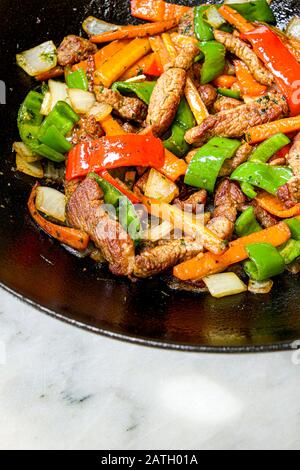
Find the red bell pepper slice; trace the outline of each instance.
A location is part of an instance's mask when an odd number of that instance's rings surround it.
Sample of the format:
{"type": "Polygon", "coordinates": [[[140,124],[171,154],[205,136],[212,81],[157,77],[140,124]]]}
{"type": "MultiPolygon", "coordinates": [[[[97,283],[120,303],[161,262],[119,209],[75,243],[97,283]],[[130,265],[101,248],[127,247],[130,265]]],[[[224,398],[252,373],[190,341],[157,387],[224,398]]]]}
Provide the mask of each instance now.
{"type": "Polygon", "coordinates": [[[125,134],[127,135],[105,137],[88,142],[84,142],[77,145],[70,151],[68,158],[66,173],[66,179],[69,181],[75,178],[86,176],[89,172],[99,172],[120,167],[135,166],[152,167],[159,168],[163,166],[165,161],[165,154],[163,145],[161,140],[151,135],[146,136],[134,134],[125,134]]]}
{"type": "Polygon", "coordinates": [[[295,58],[289,51],[278,36],[268,27],[264,25],[262,25],[251,31],[243,33],[243,35],[252,45],[255,52],[259,58],[263,61],[267,68],[271,71],[275,78],[278,86],[287,100],[292,116],[296,116],[300,114],[300,65],[295,58]]]}

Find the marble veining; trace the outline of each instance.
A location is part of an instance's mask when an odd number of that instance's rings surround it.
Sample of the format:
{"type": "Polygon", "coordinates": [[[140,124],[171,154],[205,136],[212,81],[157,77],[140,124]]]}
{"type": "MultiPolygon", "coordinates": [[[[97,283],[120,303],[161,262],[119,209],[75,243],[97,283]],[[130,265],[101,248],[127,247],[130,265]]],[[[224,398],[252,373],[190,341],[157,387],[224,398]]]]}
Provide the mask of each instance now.
{"type": "Polygon", "coordinates": [[[0,449],[7,449],[183,449],[300,449],[300,405],[299,400],[300,374],[299,356],[283,353],[241,356],[207,355],[155,350],[118,342],[94,335],[48,317],[23,303],[4,291],[0,289],[0,449]]]}

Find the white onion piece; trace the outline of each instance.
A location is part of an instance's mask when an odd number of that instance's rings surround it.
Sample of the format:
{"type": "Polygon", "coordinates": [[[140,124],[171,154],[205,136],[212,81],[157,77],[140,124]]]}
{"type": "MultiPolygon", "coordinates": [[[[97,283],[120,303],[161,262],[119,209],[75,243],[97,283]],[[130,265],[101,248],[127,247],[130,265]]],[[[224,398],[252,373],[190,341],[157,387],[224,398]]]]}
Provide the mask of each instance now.
{"type": "Polygon", "coordinates": [[[48,81],[49,91],[51,95],[51,105],[49,106],[50,110],[50,111],[54,108],[58,101],[63,101],[68,103],[69,104],[68,92],[68,88],[66,84],[62,82],[53,80],[52,79],[48,81]]]}
{"type": "Polygon", "coordinates": [[[90,110],[88,114],[89,116],[93,116],[97,121],[101,121],[103,120],[110,115],[113,109],[111,106],[105,103],[100,103],[96,102],[90,110]]]}
{"type": "Polygon", "coordinates": [[[174,227],[170,222],[166,221],[165,221],[161,223],[161,224],[154,227],[149,228],[149,230],[145,232],[143,238],[150,241],[155,242],[164,239],[169,236],[172,231],[174,227]]]}
{"type": "Polygon", "coordinates": [[[53,41],[48,41],[36,47],[16,55],[16,60],[18,65],[26,72],[31,76],[35,76],[41,73],[49,71],[57,65],[57,53],[56,48],[53,41]]]}
{"type": "Polygon", "coordinates": [[[14,151],[18,154],[25,160],[29,163],[33,163],[37,161],[39,161],[43,159],[43,157],[39,155],[33,153],[31,149],[28,147],[22,142],[15,142],[13,145],[13,151],[14,151]]]}
{"type": "Polygon", "coordinates": [[[267,294],[271,292],[274,282],[271,280],[264,281],[260,282],[252,280],[250,280],[249,283],[248,288],[249,292],[253,293],[254,294],[267,294]]]}
{"type": "Polygon", "coordinates": [[[16,165],[17,171],[18,171],[35,178],[40,179],[44,177],[44,174],[42,165],[40,161],[30,162],[29,162],[21,155],[20,154],[16,154],[16,165]]]}
{"type": "Polygon", "coordinates": [[[92,16],[88,16],[84,21],[82,25],[83,29],[87,34],[91,36],[94,35],[98,35],[104,33],[104,32],[115,31],[121,28],[121,26],[119,25],[111,24],[92,16]]]}
{"type": "Polygon", "coordinates": [[[44,174],[44,178],[48,179],[55,182],[62,183],[64,182],[65,178],[65,166],[55,166],[55,164],[51,161],[47,160],[45,167],[44,174]]]}
{"type": "Polygon", "coordinates": [[[50,91],[49,91],[45,93],[43,102],[41,108],[40,113],[45,116],[47,116],[50,112],[51,111],[52,97],[50,91]]]}
{"type": "Polygon", "coordinates": [[[295,16],[290,21],[287,27],[286,32],[287,35],[292,38],[300,41],[300,18],[295,16]]]}
{"type": "Polygon", "coordinates": [[[217,274],[205,277],[203,280],[209,291],[213,297],[218,298],[239,294],[247,291],[247,287],[235,273],[225,273],[217,274]]]}
{"type": "Polygon", "coordinates": [[[94,105],[96,101],[94,94],[80,89],[68,89],[68,94],[71,104],[72,107],[75,112],[79,114],[88,114],[94,105]]]}
{"type": "Polygon", "coordinates": [[[144,75],[139,75],[135,77],[133,77],[131,78],[126,80],[125,83],[136,83],[145,81],[148,78],[144,75]]]}
{"type": "Polygon", "coordinates": [[[66,200],[65,195],[58,191],[52,188],[39,186],[37,189],[36,198],[36,206],[37,210],[61,222],[65,222],[66,216],[66,200]]]}

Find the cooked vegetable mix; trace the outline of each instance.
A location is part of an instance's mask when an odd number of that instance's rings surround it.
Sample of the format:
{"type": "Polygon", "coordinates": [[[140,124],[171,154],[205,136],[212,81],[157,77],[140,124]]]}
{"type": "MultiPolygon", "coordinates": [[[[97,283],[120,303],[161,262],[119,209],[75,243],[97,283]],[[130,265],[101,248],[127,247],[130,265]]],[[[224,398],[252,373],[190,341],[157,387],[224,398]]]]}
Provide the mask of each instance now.
{"type": "Polygon", "coordinates": [[[33,188],[28,201],[29,213],[40,229],[61,243],[84,253],[98,252],[97,258],[106,261],[112,274],[133,280],[172,273],[181,289],[200,285],[216,298],[247,293],[267,295],[273,287],[273,278],[285,272],[299,272],[293,268],[300,258],[300,18],[294,17],[284,31],[278,30],[272,8],[266,0],[241,1],[214,5],[200,5],[193,8],[171,4],[163,0],[131,0],[132,15],[147,22],[134,26],[113,25],[91,16],[86,18],[82,26],[87,38],[70,34],[57,46],[51,40],[16,55],[17,64],[35,80],[18,111],[17,122],[21,141],[13,144],[17,170],[39,181],[33,188]],[[240,265],[238,276],[235,265],[240,265]]]}

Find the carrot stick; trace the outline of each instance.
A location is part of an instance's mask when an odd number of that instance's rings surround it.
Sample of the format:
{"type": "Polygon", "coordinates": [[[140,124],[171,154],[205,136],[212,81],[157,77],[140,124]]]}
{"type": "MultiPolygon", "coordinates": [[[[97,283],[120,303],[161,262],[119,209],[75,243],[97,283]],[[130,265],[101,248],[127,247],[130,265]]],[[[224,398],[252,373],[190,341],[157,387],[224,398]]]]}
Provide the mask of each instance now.
{"type": "Polygon", "coordinates": [[[35,79],[39,81],[46,81],[52,78],[56,78],[61,76],[64,74],[64,70],[62,67],[58,66],[48,71],[35,76],[35,79]]]}
{"type": "Polygon", "coordinates": [[[136,39],[132,41],[120,50],[109,59],[99,68],[97,72],[97,76],[100,81],[104,86],[109,87],[121,76],[134,64],[140,59],[147,54],[151,50],[149,40],[144,38],[145,39],[136,39]]]}
{"type": "Polygon", "coordinates": [[[80,69],[84,70],[86,72],[88,68],[88,62],[89,61],[85,60],[83,61],[82,61],[78,63],[73,65],[72,67],[72,71],[76,71],[80,69]]]}
{"type": "Polygon", "coordinates": [[[218,88],[226,88],[230,89],[235,82],[236,84],[237,79],[235,76],[229,75],[222,75],[213,81],[213,84],[218,88]]]}
{"type": "Polygon", "coordinates": [[[43,231],[60,242],[78,250],[83,250],[87,248],[89,241],[89,236],[83,231],[72,228],[61,226],[54,224],[47,220],[39,214],[36,208],[35,203],[37,188],[40,185],[37,183],[33,188],[28,201],[28,208],[31,216],[43,231]]]}
{"type": "Polygon", "coordinates": [[[267,87],[257,82],[244,62],[236,60],[234,63],[236,72],[237,79],[241,89],[243,95],[252,97],[256,97],[264,95],[267,91],[267,87]]]}
{"type": "Polygon", "coordinates": [[[158,170],[167,177],[174,182],[181,176],[185,175],[187,170],[187,166],[186,162],[182,159],[180,159],[173,154],[169,150],[165,149],[165,162],[163,167],[157,168],[157,170],[158,170]]]}
{"type": "Polygon", "coordinates": [[[256,28],[251,24],[253,23],[248,22],[245,18],[230,7],[226,5],[223,5],[219,10],[220,13],[226,21],[237,28],[240,32],[245,33],[253,30],[256,28]]]}
{"type": "Polygon", "coordinates": [[[283,222],[264,230],[236,240],[230,243],[229,248],[225,253],[220,256],[210,253],[206,253],[193,259],[183,263],[175,267],[173,272],[174,276],[184,281],[191,280],[197,280],[202,279],[207,276],[213,274],[223,271],[232,265],[243,261],[247,259],[248,255],[245,249],[247,245],[254,243],[270,243],[276,247],[281,245],[290,239],[291,235],[289,227],[283,222]]]}
{"type": "Polygon", "coordinates": [[[154,37],[150,37],[149,40],[152,51],[157,54],[160,59],[162,69],[163,69],[165,65],[169,63],[170,59],[168,52],[161,37],[160,36],[156,36],[154,37]]]}
{"type": "Polygon", "coordinates": [[[180,18],[191,8],[174,4],[169,4],[162,0],[131,0],[131,12],[132,16],[149,21],[160,21],[167,20],[173,18],[180,18]]]}
{"type": "Polygon", "coordinates": [[[262,192],[255,198],[259,205],[261,207],[271,214],[280,218],[286,219],[300,215],[300,203],[289,209],[286,208],[278,198],[266,192],[262,192]]]}
{"type": "Polygon", "coordinates": [[[144,196],[142,198],[142,202],[147,208],[151,214],[169,222],[176,228],[180,230],[184,235],[184,233],[201,240],[204,247],[212,253],[219,254],[223,253],[226,245],[224,241],[220,239],[212,232],[195,218],[192,214],[184,212],[174,205],[173,206],[166,203],[160,203],[144,196]]]}
{"type": "Polygon", "coordinates": [[[292,132],[300,130],[300,115],[295,117],[287,118],[262,125],[251,128],[247,131],[246,135],[246,139],[248,143],[253,144],[260,142],[278,133],[282,133],[286,134],[292,132]]]}
{"type": "Polygon", "coordinates": [[[195,46],[199,45],[199,43],[195,37],[186,36],[178,33],[172,33],[170,34],[173,44],[174,42],[175,47],[180,49],[180,48],[188,46],[197,45],[195,46]]]}
{"type": "Polygon", "coordinates": [[[140,38],[148,37],[149,36],[163,33],[177,26],[179,20],[175,19],[171,19],[171,20],[154,23],[138,25],[139,26],[125,26],[114,32],[108,32],[97,35],[91,36],[90,41],[96,43],[101,43],[108,42],[121,39],[140,38]]]}
{"type": "Polygon", "coordinates": [[[163,71],[160,62],[160,60],[156,53],[151,53],[137,62],[124,73],[120,78],[121,81],[124,81],[142,74],[154,76],[160,76],[163,71]]]}
{"type": "Polygon", "coordinates": [[[190,77],[188,77],[186,83],[185,92],[185,96],[193,113],[198,125],[201,125],[202,123],[209,115],[208,111],[196,87],[194,83],[190,77]]]}
{"type": "Polygon", "coordinates": [[[175,59],[178,54],[174,44],[169,33],[163,33],[161,36],[167,51],[170,58],[171,59],[175,59]]]}
{"type": "Polygon", "coordinates": [[[105,119],[101,121],[101,126],[107,136],[112,136],[125,135],[126,133],[119,123],[110,115],[105,118],[105,119]]]}

